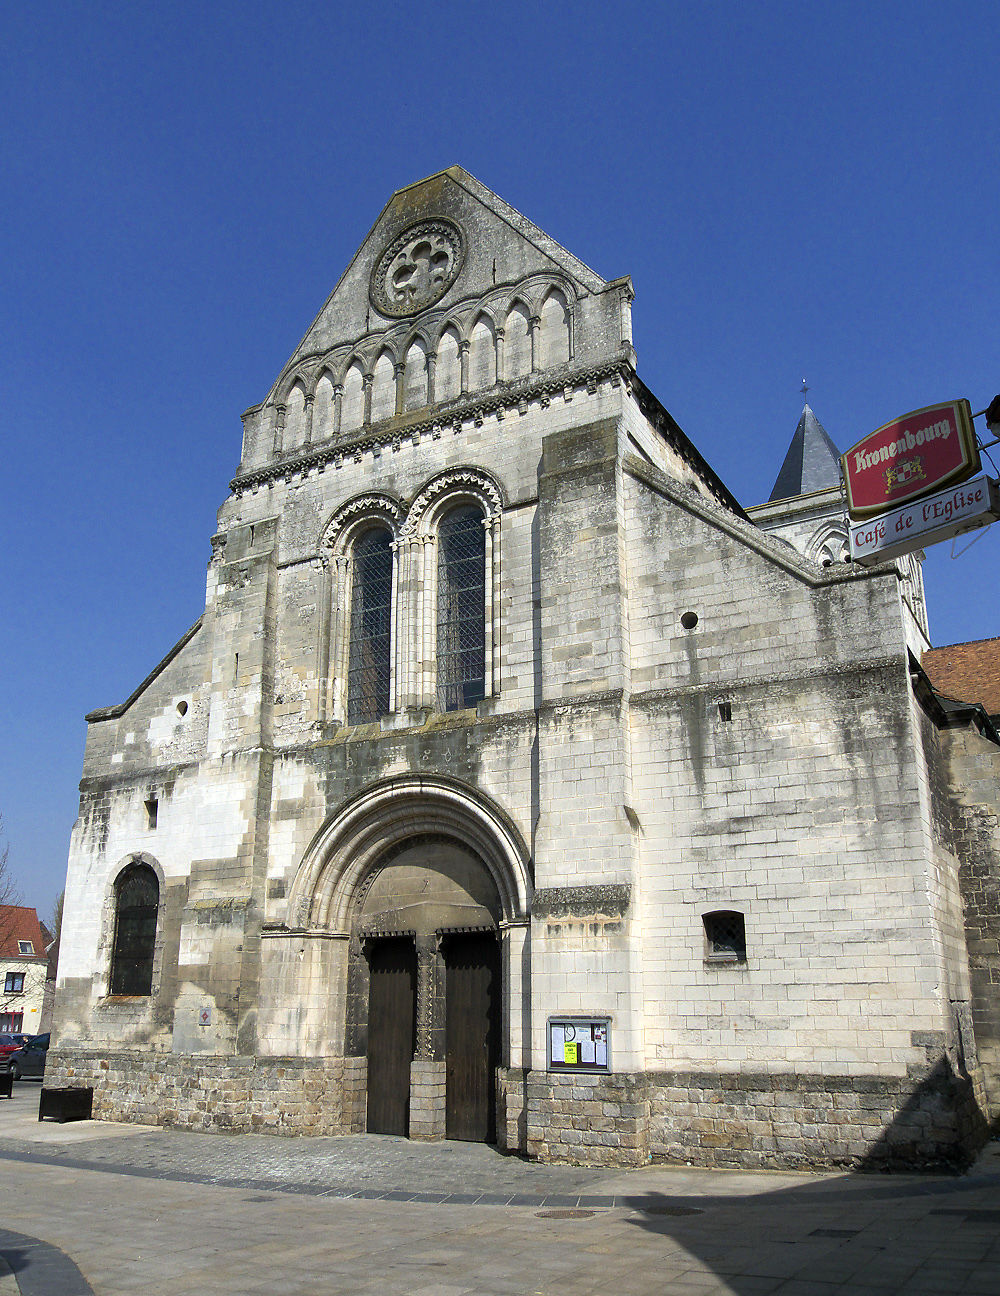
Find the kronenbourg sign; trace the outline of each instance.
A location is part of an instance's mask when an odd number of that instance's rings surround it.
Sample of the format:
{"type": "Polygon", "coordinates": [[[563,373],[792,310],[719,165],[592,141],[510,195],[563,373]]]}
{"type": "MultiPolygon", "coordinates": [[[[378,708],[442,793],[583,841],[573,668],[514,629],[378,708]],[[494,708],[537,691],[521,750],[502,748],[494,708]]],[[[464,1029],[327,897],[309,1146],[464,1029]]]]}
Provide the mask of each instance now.
{"type": "Polygon", "coordinates": [[[849,514],[855,520],[873,516],[971,477],[980,470],[979,452],[973,430],[971,410],[967,400],[960,399],[917,410],[902,416],[871,433],[842,455],[840,460],[846,488],[849,514]]]}
{"type": "Polygon", "coordinates": [[[851,559],[863,565],[873,565],[952,537],[961,532],[987,525],[1000,518],[1000,487],[996,480],[984,476],[921,499],[903,507],[850,526],[851,559]]]}

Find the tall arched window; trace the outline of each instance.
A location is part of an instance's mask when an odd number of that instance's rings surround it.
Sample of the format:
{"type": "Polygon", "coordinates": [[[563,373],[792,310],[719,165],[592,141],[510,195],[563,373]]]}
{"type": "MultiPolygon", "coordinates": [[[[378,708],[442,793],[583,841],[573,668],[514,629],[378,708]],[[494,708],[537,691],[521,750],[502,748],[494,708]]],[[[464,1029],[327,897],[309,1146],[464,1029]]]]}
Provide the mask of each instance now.
{"type": "Polygon", "coordinates": [[[352,554],[351,599],[347,701],[348,724],[368,723],[390,712],[390,696],[392,569],[392,535],[387,529],[367,530],[355,543],[352,554]]]}
{"type": "Polygon", "coordinates": [[[159,884],[155,873],[148,865],[135,861],[125,868],[115,883],[115,927],[111,966],[110,991],[111,995],[144,996],[151,994],[159,896],[159,884]]]}
{"type": "Polygon", "coordinates": [[[485,534],[482,511],[474,506],[462,506],[448,513],[441,521],[438,535],[437,661],[437,708],[442,712],[473,706],[485,697],[485,534]]]}

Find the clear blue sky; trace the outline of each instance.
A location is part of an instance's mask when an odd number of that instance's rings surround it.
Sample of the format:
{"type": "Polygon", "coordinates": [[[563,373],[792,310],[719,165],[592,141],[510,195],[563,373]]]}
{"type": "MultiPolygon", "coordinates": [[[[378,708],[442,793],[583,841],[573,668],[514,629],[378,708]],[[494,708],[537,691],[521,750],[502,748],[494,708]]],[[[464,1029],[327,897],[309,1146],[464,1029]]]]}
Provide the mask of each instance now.
{"type": "MultiPolygon", "coordinates": [[[[606,277],[632,274],[638,370],[744,504],[766,500],[799,416],[803,375],[816,413],[841,449],[900,412],[964,394],[978,411],[1000,388],[998,273],[1000,63],[995,6],[978,3],[711,3],[345,5],[241,3],[143,5],[66,0],[7,9],[4,29],[0,193],[4,503],[0,797],[14,873],[26,900],[47,918],[63,880],[88,710],[122,700],[201,612],[215,514],[239,459],[242,411],[262,398],[392,191],[458,162],[606,277]]],[[[953,561],[949,543],[930,550],[925,571],[936,644],[1000,634],[995,587],[1000,527],[953,561]]]]}

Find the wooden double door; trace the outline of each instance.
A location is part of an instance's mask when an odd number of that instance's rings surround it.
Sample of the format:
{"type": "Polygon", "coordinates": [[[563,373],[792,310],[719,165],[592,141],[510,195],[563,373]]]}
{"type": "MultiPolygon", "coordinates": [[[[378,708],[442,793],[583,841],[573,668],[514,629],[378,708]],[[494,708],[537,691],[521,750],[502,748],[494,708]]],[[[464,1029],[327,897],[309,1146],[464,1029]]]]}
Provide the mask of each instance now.
{"type": "MultiPolygon", "coordinates": [[[[446,1086],[445,1131],[447,1139],[492,1142],[496,1141],[495,1078],[500,1057],[501,983],[499,949],[496,932],[447,933],[442,940],[444,1003],[443,1022],[432,1023],[432,1033],[439,1038],[443,1027],[446,1086]]],[[[368,1076],[368,1132],[407,1135],[409,1122],[410,1064],[414,1057],[419,994],[433,994],[431,986],[419,986],[416,950],[412,938],[399,937],[375,941],[369,955],[368,1076]]],[[[439,995],[424,1011],[440,1010],[439,995]]]]}

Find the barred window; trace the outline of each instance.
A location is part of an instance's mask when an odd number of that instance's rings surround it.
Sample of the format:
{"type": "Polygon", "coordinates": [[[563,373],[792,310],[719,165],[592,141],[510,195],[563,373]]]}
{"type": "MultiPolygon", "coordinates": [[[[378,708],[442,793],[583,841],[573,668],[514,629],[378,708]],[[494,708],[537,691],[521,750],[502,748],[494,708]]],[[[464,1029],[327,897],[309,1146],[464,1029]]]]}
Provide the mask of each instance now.
{"type": "Polygon", "coordinates": [[[485,697],[485,535],[482,512],[474,506],[463,506],[447,514],[440,524],[438,538],[437,663],[437,706],[441,712],[473,706],[485,697]]]}
{"type": "Polygon", "coordinates": [[[353,547],[347,703],[349,725],[372,722],[389,713],[392,576],[392,535],[387,529],[373,529],[361,536],[353,547]]]}
{"type": "Polygon", "coordinates": [[[740,912],[730,911],[717,911],[703,915],[706,948],[705,955],[707,962],[732,963],[745,961],[747,952],[744,916],[740,912]]]}
{"type": "Polygon", "coordinates": [[[120,874],[115,887],[115,928],[109,992],[113,995],[143,996],[151,994],[159,896],[159,885],[155,873],[148,865],[133,862],[120,874]]]}

